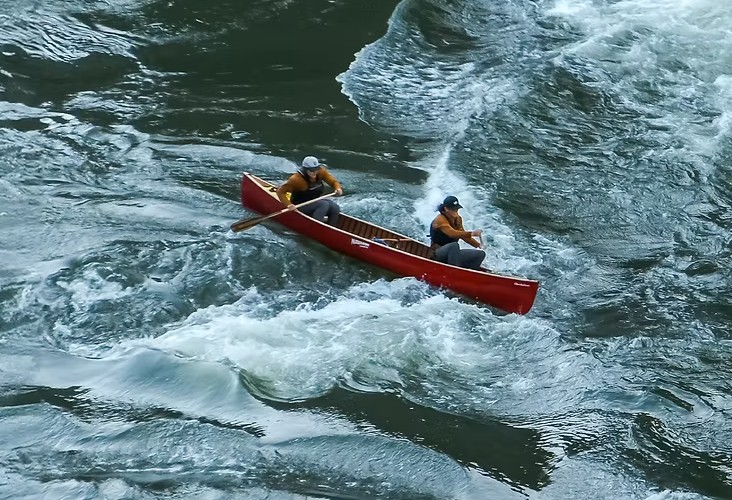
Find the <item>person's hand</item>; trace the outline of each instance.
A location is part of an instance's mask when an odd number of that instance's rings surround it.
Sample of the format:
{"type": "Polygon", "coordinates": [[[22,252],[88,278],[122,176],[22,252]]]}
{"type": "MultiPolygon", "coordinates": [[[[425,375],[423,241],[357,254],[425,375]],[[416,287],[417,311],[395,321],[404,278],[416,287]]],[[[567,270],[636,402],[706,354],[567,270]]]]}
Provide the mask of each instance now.
{"type": "Polygon", "coordinates": [[[291,203],[286,207],[287,209],[287,211],[292,211],[296,209],[296,205],[291,203]]]}
{"type": "Polygon", "coordinates": [[[339,188],[335,190],[335,192],[336,196],[340,196],[344,193],[343,192],[342,188],[339,188]]]}
{"type": "Polygon", "coordinates": [[[478,236],[479,248],[483,249],[485,248],[484,243],[482,237],[482,230],[475,230],[471,231],[471,236],[478,236]]]}

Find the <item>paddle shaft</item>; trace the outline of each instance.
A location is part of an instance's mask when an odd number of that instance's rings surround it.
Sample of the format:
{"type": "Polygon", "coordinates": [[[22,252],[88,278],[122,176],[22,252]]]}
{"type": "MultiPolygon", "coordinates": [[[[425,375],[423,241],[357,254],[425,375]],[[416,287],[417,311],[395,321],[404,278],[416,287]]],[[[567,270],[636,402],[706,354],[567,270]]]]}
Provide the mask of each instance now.
{"type": "Polygon", "coordinates": [[[235,232],[243,231],[252,227],[264,221],[283,214],[287,212],[292,211],[313,203],[336,195],[335,191],[322,196],[299,204],[292,207],[288,207],[273,213],[263,216],[247,219],[239,220],[231,225],[231,230],[235,232]]]}

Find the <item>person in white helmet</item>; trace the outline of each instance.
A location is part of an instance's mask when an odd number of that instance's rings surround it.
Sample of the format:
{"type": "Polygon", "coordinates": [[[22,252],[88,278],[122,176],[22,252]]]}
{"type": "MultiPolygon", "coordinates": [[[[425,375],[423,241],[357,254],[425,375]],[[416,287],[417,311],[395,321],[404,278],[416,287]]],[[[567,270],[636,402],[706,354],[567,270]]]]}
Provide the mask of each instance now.
{"type": "MultiPolygon", "coordinates": [[[[291,176],[277,190],[277,196],[282,203],[290,207],[324,196],[324,184],[329,185],[339,197],[343,192],[339,182],[315,156],[306,156],[297,172],[291,176]]],[[[303,213],[320,221],[337,226],[341,209],[332,199],[328,198],[307,205],[298,209],[303,213]]]]}

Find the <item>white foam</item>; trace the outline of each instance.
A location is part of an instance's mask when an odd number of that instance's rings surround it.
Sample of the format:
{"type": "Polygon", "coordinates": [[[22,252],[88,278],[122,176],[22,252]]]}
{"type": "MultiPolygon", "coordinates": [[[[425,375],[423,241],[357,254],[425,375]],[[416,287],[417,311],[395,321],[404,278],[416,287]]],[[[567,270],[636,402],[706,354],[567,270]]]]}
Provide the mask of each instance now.
{"type": "MultiPolygon", "coordinates": [[[[589,2],[585,0],[559,0],[545,14],[563,18],[584,31],[584,37],[562,49],[557,64],[565,64],[564,56],[580,56],[585,62],[584,72],[589,76],[596,70],[598,75],[595,85],[624,99],[626,105],[636,109],[664,131],[671,131],[675,140],[684,142],[685,148],[675,148],[679,160],[700,157],[694,164],[704,176],[709,173],[706,158],[713,156],[729,135],[729,114],[732,110],[728,87],[728,69],[732,60],[729,49],[732,42],[729,26],[732,21],[732,3],[713,0],[663,0],[651,2],[636,0],[603,3],[589,2]],[[639,89],[645,86],[651,81],[658,90],[650,101],[639,89]],[[717,113],[719,118],[708,120],[710,113],[717,113]]],[[[669,142],[665,135],[660,141],[669,142]]]]}
{"type": "Polygon", "coordinates": [[[565,395],[567,383],[587,390],[595,364],[592,356],[570,352],[548,357],[546,352],[559,351],[558,334],[540,320],[519,316],[494,316],[486,309],[443,296],[414,294],[426,286],[411,279],[357,285],[339,298],[321,307],[305,303],[293,309],[267,314],[266,301],[253,290],[240,303],[197,311],[179,326],[156,338],[144,340],[144,345],[180,355],[192,360],[225,364],[244,371],[257,386],[255,390],[266,398],[289,400],[309,399],[326,393],[340,384],[352,385],[359,390],[378,391],[394,388],[405,390],[428,405],[464,407],[469,411],[483,411],[492,406],[497,412],[517,412],[516,399],[528,401],[526,411],[565,405],[568,399],[582,399],[582,392],[572,396],[565,395]],[[504,377],[513,383],[502,384],[504,377]]]}
{"type": "Polygon", "coordinates": [[[649,493],[645,500],[698,500],[707,499],[707,496],[696,493],[682,491],[665,490],[661,491],[649,493]]]}
{"type": "MultiPolygon", "coordinates": [[[[199,359],[231,363],[267,382],[274,397],[297,399],[316,396],[327,391],[352,372],[362,370],[375,359],[383,359],[388,366],[389,361],[411,356],[411,350],[422,336],[419,326],[414,324],[412,310],[428,307],[424,302],[405,308],[397,300],[385,297],[372,300],[344,298],[317,309],[306,303],[268,318],[249,317],[239,308],[230,306],[209,308],[194,314],[181,326],[152,341],[153,346],[199,359]]],[[[436,297],[425,301],[440,303],[448,299],[436,297]]],[[[399,379],[379,382],[399,383],[399,379]]]]}
{"type": "Polygon", "coordinates": [[[717,98],[717,103],[720,109],[724,110],[719,117],[715,119],[713,123],[718,128],[718,133],[715,137],[716,141],[720,141],[730,136],[730,131],[732,128],[732,75],[728,74],[718,76],[713,83],[719,90],[719,94],[717,98]]]}
{"type": "Polygon", "coordinates": [[[99,301],[108,300],[115,300],[129,295],[132,293],[130,289],[126,289],[119,283],[107,280],[100,276],[95,270],[89,269],[85,269],[81,277],[67,282],[62,280],[58,281],[57,285],[71,293],[71,302],[75,308],[79,309],[99,301]]]}
{"type": "Polygon", "coordinates": [[[401,134],[425,137],[444,143],[455,143],[463,137],[472,120],[516,98],[521,85],[515,79],[515,75],[507,76],[483,66],[484,53],[480,45],[473,48],[466,57],[447,58],[437,51],[429,50],[416,32],[404,20],[407,3],[403,1],[392,14],[386,35],[359,52],[347,71],[336,78],[342,85],[342,91],[358,107],[361,118],[373,125],[389,129],[394,128],[401,134]]]}
{"type": "Polygon", "coordinates": [[[31,9],[20,6],[21,13],[15,13],[23,22],[0,24],[0,36],[21,46],[28,53],[40,53],[45,58],[57,61],[67,62],[79,59],[94,53],[115,54],[134,59],[133,50],[136,44],[130,35],[98,24],[92,27],[61,11],[69,7],[65,4],[56,6],[50,3],[41,10],[35,4],[31,9]]]}

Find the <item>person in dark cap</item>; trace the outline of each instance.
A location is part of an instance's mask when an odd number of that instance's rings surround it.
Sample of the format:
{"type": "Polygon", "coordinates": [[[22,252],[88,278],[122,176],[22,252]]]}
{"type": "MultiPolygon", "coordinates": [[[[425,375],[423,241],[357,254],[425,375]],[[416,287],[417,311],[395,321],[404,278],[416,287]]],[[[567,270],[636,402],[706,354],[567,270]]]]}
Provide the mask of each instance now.
{"type": "MultiPolygon", "coordinates": [[[[298,171],[277,189],[277,196],[282,203],[294,210],[294,206],[324,196],[324,183],[329,185],[339,197],[343,191],[340,183],[330,174],[325,166],[315,156],[305,156],[298,171]]],[[[331,225],[337,226],[341,209],[332,199],[323,199],[300,208],[301,212],[322,222],[326,222],[331,225]]]]}
{"type": "Polygon", "coordinates": [[[455,266],[471,269],[479,270],[486,253],[480,249],[481,244],[472,237],[476,236],[481,237],[482,230],[466,231],[463,227],[462,217],[458,213],[459,209],[463,208],[455,196],[447,196],[437,209],[439,213],[432,222],[430,226],[430,236],[435,260],[455,266]],[[460,249],[459,240],[463,240],[476,249],[460,249]]]}

